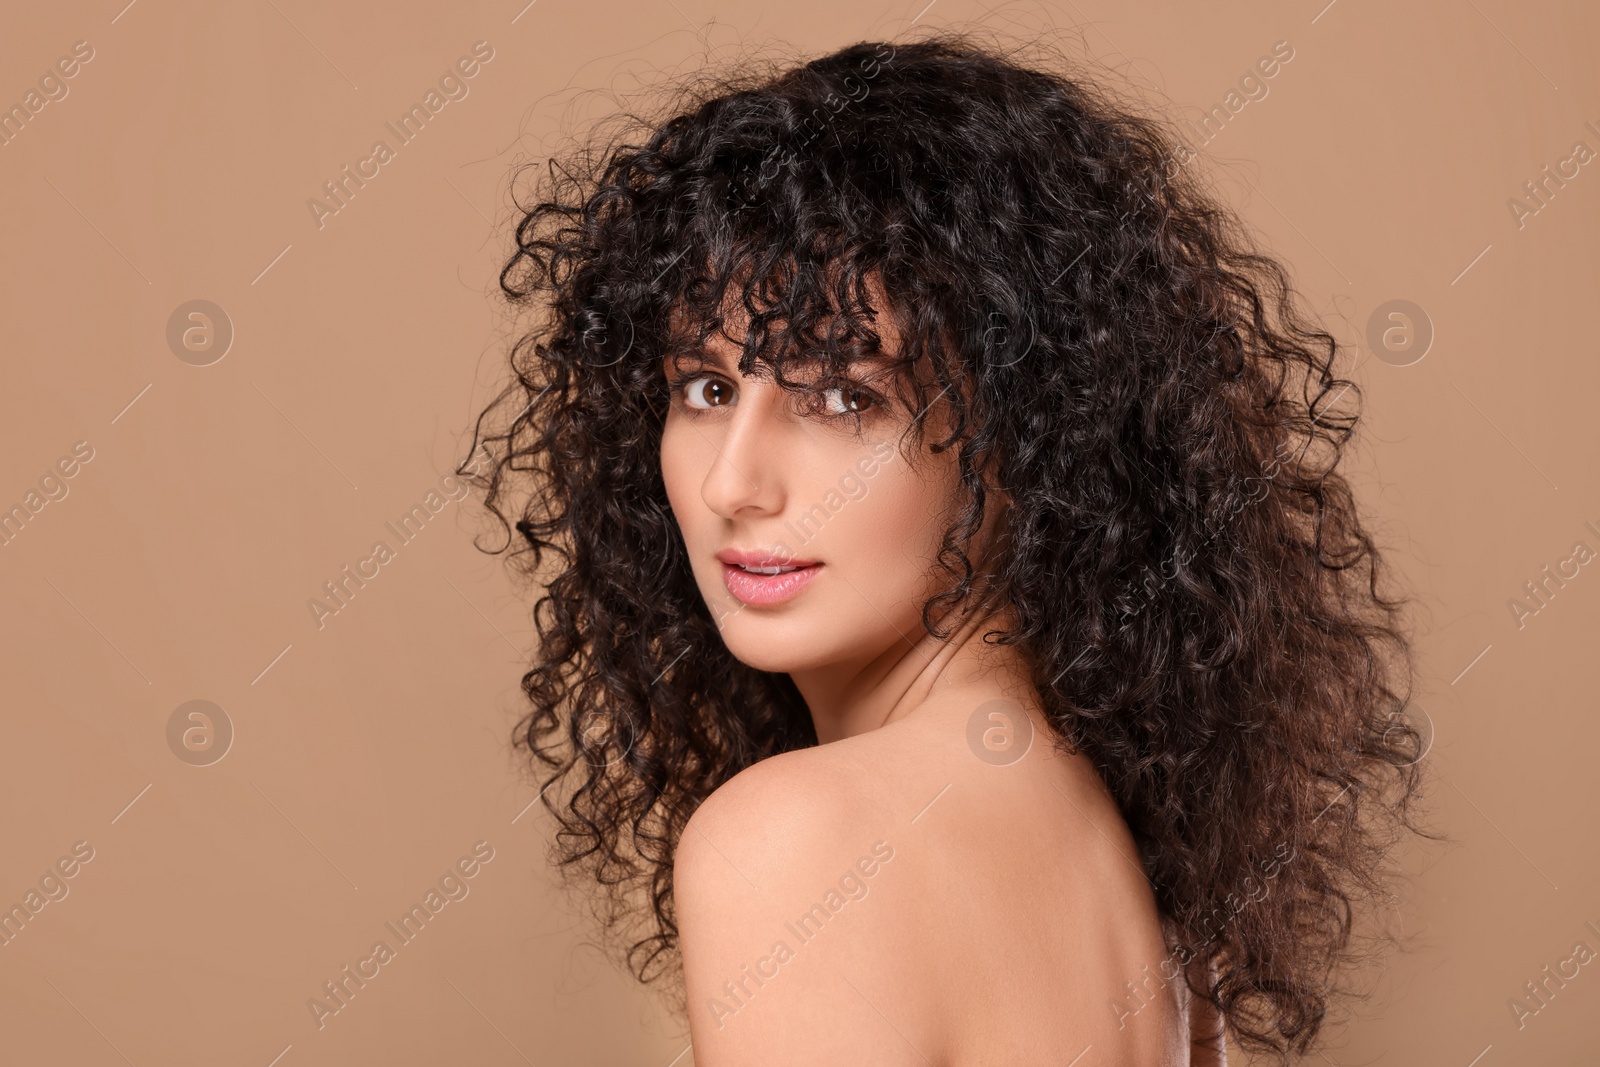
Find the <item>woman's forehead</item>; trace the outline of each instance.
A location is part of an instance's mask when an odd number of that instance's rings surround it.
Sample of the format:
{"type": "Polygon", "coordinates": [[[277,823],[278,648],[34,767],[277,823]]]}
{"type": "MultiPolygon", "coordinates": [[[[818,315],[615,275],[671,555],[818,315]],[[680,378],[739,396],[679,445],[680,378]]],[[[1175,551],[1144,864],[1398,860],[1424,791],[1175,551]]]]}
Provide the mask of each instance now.
{"type": "MultiPolygon", "coordinates": [[[[781,317],[764,321],[756,359],[760,362],[798,368],[833,363],[860,367],[871,372],[899,364],[900,333],[889,316],[881,313],[853,321],[837,310],[822,320],[805,323],[804,334],[789,321],[781,317]]],[[[747,340],[749,317],[743,307],[730,308],[722,317],[691,315],[676,306],[669,314],[668,340],[663,360],[691,358],[733,366],[741,359],[747,340]]]]}

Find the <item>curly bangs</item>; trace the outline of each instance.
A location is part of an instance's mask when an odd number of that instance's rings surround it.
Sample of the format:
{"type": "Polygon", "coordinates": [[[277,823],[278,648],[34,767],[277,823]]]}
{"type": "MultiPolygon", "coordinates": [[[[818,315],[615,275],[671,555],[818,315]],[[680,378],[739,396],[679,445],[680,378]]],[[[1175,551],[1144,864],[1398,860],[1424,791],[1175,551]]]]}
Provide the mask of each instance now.
{"type": "Polygon", "coordinates": [[[671,857],[690,814],[718,786],[759,759],[817,742],[807,708],[788,676],[754,670],[731,656],[697,588],[663,485],[658,447],[669,401],[661,360],[742,321],[740,370],[804,389],[797,363],[834,377],[865,355],[887,357],[902,374],[916,442],[932,412],[949,431],[929,447],[956,449],[965,502],[936,560],[949,581],[923,609],[925,623],[991,589],[1013,610],[1016,627],[988,635],[1022,650],[1059,745],[1092,758],[1132,831],[1183,970],[1244,1046],[1288,1056],[1312,1046],[1353,949],[1354,908],[1385,891],[1386,858],[1419,794],[1421,739],[1407,715],[1412,651],[1339,460],[1356,427],[1360,389],[1335,375],[1336,340],[1299,309],[1285,271],[1208,192],[1163,123],[1116,101],[1086,73],[1036,69],[959,35],[854,45],[799,66],[720,76],[684,93],[659,120],[631,119],[623,134],[548,163],[523,211],[500,286],[533,320],[510,353],[515,379],[479,419],[477,440],[504,444],[481,484],[491,511],[521,535],[514,555],[544,590],[532,612],[541,643],[521,685],[532,709],[517,728],[557,826],[555,860],[605,887],[605,926],[628,934],[630,963],[642,981],[677,972],[671,857]],[[966,549],[999,488],[1009,501],[996,574],[976,577],[966,549]],[[520,509],[498,506],[513,485],[526,486],[520,509]]]}

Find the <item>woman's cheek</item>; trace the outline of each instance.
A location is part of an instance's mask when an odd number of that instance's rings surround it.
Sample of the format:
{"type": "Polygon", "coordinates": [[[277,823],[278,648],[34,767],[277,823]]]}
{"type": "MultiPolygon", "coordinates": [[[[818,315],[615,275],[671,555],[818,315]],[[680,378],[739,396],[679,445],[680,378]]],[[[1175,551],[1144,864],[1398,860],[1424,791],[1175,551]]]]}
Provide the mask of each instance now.
{"type": "Polygon", "coordinates": [[[930,575],[946,523],[939,487],[907,470],[898,456],[879,472],[862,502],[863,520],[861,531],[863,558],[872,558],[871,571],[880,589],[877,596],[887,603],[920,605],[929,593],[930,575]]]}
{"type": "Polygon", "coordinates": [[[670,422],[663,432],[661,455],[662,477],[670,508],[691,561],[691,566],[702,589],[714,588],[706,574],[701,573],[705,565],[702,558],[707,549],[705,527],[710,514],[700,495],[700,486],[704,483],[705,471],[696,469],[698,460],[684,449],[685,442],[677,431],[681,429],[670,422]]]}

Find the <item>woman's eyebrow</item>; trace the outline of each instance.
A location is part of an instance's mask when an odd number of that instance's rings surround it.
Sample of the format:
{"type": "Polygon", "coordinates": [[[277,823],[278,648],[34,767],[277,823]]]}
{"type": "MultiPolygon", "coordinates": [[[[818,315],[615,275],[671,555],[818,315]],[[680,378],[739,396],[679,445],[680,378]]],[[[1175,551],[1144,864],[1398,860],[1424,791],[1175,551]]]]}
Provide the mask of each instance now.
{"type": "Polygon", "coordinates": [[[682,343],[673,346],[663,355],[663,365],[670,367],[678,364],[699,365],[709,365],[721,369],[725,368],[725,359],[704,345],[682,343]]]}
{"type": "Polygon", "coordinates": [[[876,381],[895,376],[898,370],[898,360],[893,356],[886,354],[871,354],[853,361],[852,366],[864,381],[876,381]]]}
{"type": "MultiPolygon", "coordinates": [[[[711,368],[730,374],[736,373],[739,354],[736,348],[731,355],[724,347],[684,338],[671,346],[662,357],[663,372],[681,366],[711,368]]],[[[858,378],[865,382],[876,382],[892,375],[897,363],[896,356],[886,353],[875,352],[861,354],[849,361],[848,376],[858,378]]],[[[802,380],[823,366],[823,360],[800,358],[787,361],[785,372],[789,377],[802,380]]]]}

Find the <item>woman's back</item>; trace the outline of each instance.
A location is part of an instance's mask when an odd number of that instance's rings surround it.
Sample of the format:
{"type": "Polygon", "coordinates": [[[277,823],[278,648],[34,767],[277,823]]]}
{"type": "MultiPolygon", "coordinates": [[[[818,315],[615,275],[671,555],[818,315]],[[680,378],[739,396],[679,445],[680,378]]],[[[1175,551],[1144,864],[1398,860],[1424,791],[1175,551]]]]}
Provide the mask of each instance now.
{"type": "Polygon", "coordinates": [[[946,690],[903,720],[843,740],[762,761],[718,790],[697,812],[680,846],[676,889],[692,1030],[699,1067],[728,1063],[934,1063],[960,1067],[1025,1063],[1082,1064],[1190,1064],[1183,990],[1160,977],[1165,953],[1155,903],[1122,820],[1085,760],[1056,753],[1039,720],[991,689],[946,690]],[[985,733],[1011,728],[1012,751],[994,751],[983,744],[985,733]]]}

